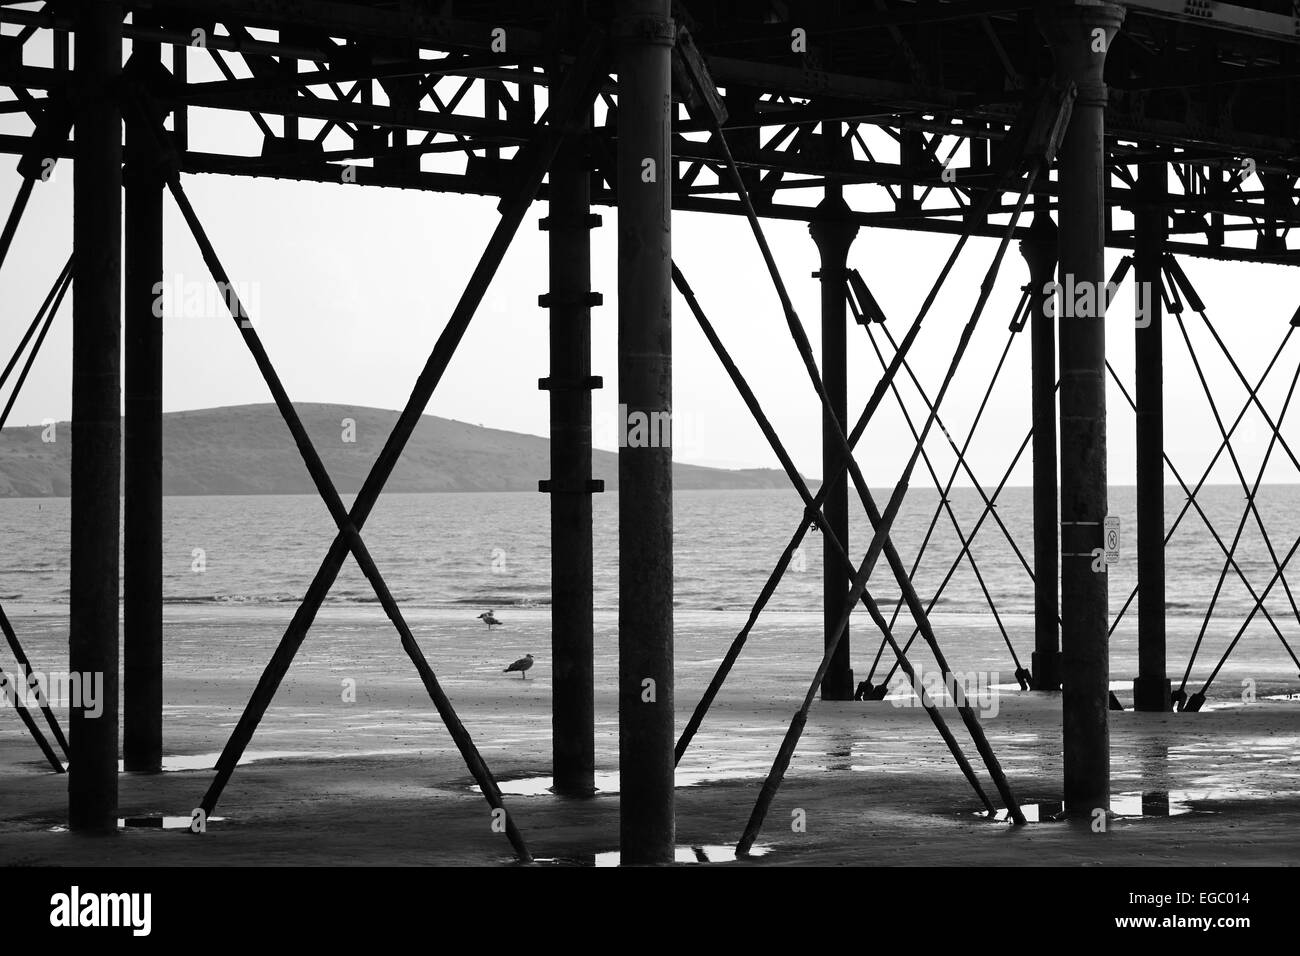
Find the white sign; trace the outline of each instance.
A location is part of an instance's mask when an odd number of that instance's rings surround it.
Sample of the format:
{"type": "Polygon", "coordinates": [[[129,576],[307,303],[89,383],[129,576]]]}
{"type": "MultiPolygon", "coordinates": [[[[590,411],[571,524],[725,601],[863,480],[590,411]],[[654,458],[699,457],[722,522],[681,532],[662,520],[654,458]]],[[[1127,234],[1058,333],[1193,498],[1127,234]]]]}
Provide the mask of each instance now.
{"type": "Polygon", "coordinates": [[[1103,523],[1104,533],[1104,561],[1107,566],[1119,563],[1121,535],[1121,522],[1118,516],[1106,516],[1103,523]]]}

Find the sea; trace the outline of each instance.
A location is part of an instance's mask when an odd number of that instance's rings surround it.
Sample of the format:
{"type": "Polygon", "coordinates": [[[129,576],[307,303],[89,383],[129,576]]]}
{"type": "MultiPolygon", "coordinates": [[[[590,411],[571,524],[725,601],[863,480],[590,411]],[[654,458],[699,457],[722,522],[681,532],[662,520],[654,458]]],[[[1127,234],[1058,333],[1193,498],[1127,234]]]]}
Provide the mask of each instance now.
{"type": "MultiPolygon", "coordinates": [[[[1300,590],[1300,567],[1277,578],[1274,560],[1284,561],[1300,539],[1300,486],[1265,485],[1254,500],[1268,537],[1267,543],[1239,487],[1205,486],[1192,507],[1178,488],[1166,489],[1166,528],[1176,527],[1168,545],[1166,607],[1170,637],[1170,668],[1176,684],[1199,638],[1193,674],[1207,673],[1237,637],[1230,662],[1283,685],[1296,684],[1300,671],[1286,646],[1300,644],[1300,612],[1288,589],[1300,590]],[[1235,562],[1258,594],[1272,585],[1264,604],[1274,624],[1259,612],[1247,623],[1256,602],[1234,569],[1224,574],[1224,552],[1236,539],[1235,562]]],[[[370,550],[403,610],[471,622],[485,609],[506,620],[514,613],[544,623],[550,598],[549,498],[539,493],[384,494],[362,532],[370,550]]],[[[935,491],[911,490],[891,534],[950,656],[1014,670],[1012,656],[1026,667],[1033,649],[1032,494],[1028,487],[1004,488],[991,513],[975,488],[954,488],[943,503],[935,491]]],[[[289,611],[301,600],[334,535],[327,509],[312,495],[271,496],[167,497],[164,506],[164,597],[169,618],[217,622],[233,608],[289,611]]],[[[689,490],[674,493],[675,617],[710,622],[707,632],[738,630],[801,519],[801,502],[792,490],[689,490]]],[[[13,620],[28,612],[56,620],[66,612],[69,584],[69,500],[57,498],[0,500],[0,601],[13,620]]],[[[1109,490],[1109,511],[1120,520],[1119,560],[1107,569],[1115,678],[1131,678],[1136,656],[1136,601],[1125,607],[1137,582],[1134,488],[1116,485],[1109,490]]],[[[764,613],[819,640],[823,548],[815,532],[808,535],[764,613]]],[[[618,494],[594,496],[595,604],[599,618],[613,618],[618,605],[618,494]]],[[[350,559],[327,598],[326,611],[378,604],[368,582],[350,559]]],[[[882,558],[868,588],[890,617],[899,599],[899,589],[882,558]]],[[[864,614],[854,620],[855,656],[865,666],[878,648],[879,637],[864,614]]],[[[850,529],[850,549],[860,560],[871,537],[865,515],[857,515],[850,529]]],[[[690,654],[691,628],[678,634],[679,647],[690,654]]],[[[902,610],[900,639],[911,632],[910,618],[902,610]]],[[[874,491],[882,510],[890,489],[874,491]]],[[[720,648],[698,649],[716,658],[720,648]]]]}

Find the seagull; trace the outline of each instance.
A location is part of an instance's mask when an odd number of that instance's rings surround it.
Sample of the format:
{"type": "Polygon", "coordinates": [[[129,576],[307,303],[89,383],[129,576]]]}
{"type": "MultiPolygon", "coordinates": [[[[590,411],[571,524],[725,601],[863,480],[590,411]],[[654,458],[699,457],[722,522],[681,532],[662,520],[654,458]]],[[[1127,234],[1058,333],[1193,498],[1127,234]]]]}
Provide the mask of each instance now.
{"type": "Polygon", "coordinates": [[[483,620],[490,630],[494,625],[501,626],[501,622],[495,618],[493,612],[489,610],[478,615],[478,619],[483,620]]]}
{"type": "Polygon", "coordinates": [[[532,654],[527,654],[522,658],[517,660],[504,669],[503,673],[519,671],[522,679],[526,680],[526,671],[533,666],[534,660],[532,654]]]}

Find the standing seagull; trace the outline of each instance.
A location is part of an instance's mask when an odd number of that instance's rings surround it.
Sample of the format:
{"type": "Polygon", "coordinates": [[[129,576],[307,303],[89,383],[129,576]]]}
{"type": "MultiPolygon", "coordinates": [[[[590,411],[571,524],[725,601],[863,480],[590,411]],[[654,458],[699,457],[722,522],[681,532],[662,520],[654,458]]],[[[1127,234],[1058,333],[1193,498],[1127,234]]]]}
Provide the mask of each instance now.
{"type": "Polygon", "coordinates": [[[495,618],[493,612],[489,610],[478,615],[478,619],[483,620],[487,625],[489,630],[494,626],[501,626],[501,622],[495,618]]]}
{"type": "Polygon", "coordinates": [[[527,654],[522,658],[517,660],[504,669],[503,673],[519,671],[522,679],[526,680],[526,671],[533,666],[534,660],[532,654],[527,654]]]}

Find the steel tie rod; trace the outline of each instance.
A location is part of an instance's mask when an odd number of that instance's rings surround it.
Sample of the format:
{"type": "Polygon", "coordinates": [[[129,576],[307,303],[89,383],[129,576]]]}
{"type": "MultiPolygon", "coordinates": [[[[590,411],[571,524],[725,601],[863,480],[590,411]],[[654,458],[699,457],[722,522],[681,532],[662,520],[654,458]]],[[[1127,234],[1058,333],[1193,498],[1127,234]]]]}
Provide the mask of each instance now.
{"type": "MultiPolygon", "coordinates": [[[[1163,457],[1171,472],[1196,511],[1213,539],[1225,555],[1229,557],[1232,566],[1253,600],[1258,602],[1260,597],[1251,583],[1230,552],[1228,546],[1210,521],[1204,510],[1196,500],[1182,476],[1167,453],[1163,453],[1163,457]]],[[[1108,359],[1107,368],[1113,381],[1130,406],[1136,411],[1136,403],[1108,359]]],[[[1294,660],[1295,656],[1279,627],[1265,606],[1260,609],[1294,660]]],[[[1134,595],[1133,594],[1121,609],[1107,636],[1112,634],[1130,605],[1134,595]]],[[[1297,666],[1300,667],[1300,660],[1296,660],[1297,666]]]]}
{"type": "MultiPolygon", "coordinates": [[[[919,567],[937,526],[938,520],[947,504],[947,497],[953,486],[958,473],[965,460],[965,456],[991,397],[992,392],[998,380],[1015,337],[1013,333],[1008,339],[975,416],[962,447],[958,450],[954,442],[949,441],[958,457],[958,461],[954,466],[947,482],[941,489],[936,482],[936,486],[940,491],[940,501],[932,516],[908,578],[914,577],[919,567]]],[[[992,498],[986,495],[967,465],[967,472],[979,489],[986,508],[981,514],[980,520],[972,530],[969,541],[962,541],[962,548],[957,557],[952,568],[945,577],[940,587],[927,606],[927,613],[932,609],[965,555],[966,556],[984,517],[991,515],[1000,527],[1018,555],[1019,551],[994,506],[996,495],[992,498]]],[[[912,372],[909,364],[904,364],[928,409],[933,409],[933,405],[912,372]]],[[[882,647],[878,649],[867,678],[868,685],[880,662],[882,647]]],[[[896,604],[891,624],[896,620],[905,602],[901,597],[896,604]]],[[[882,325],[885,334],[892,347],[897,348],[895,340],[882,325]]],[[[894,672],[892,666],[881,686],[887,685],[894,672]]],[[[1021,673],[1022,669],[1017,661],[1017,676],[1023,686],[1024,679],[1021,673]]],[[[918,633],[914,629],[912,638],[918,633]]],[[[1034,576],[1030,570],[1031,581],[1034,576]]],[[[1022,565],[1024,560],[1021,555],[1022,565]]]]}
{"type": "MultiPolygon", "coordinates": [[[[964,533],[942,487],[942,483],[928,453],[922,449],[922,459],[941,498],[941,508],[945,509],[962,546],[962,551],[969,563],[1002,637],[1012,657],[1018,676],[1023,669],[992,596],[970,548],[971,542],[964,533]]],[[[919,433],[895,383],[893,389],[898,405],[906,423],[915,440],[919,441],[919,433]]],[[[885,357],[868,326],[868,337],[882,368],[886,367],[885,357]]],[[[884,679],[887,686],[893,671],[884,679]]]]}
{"type": "MultiPolygon", "coordinates": [[[[679,761],[701,723],[713,698],[741,652],[749,634],[778,584],[809,527],[816,519],[816,509],[806,509],[803,520],[783,552],[753,606],[746,624],[733,642],[712,681],[709,690],[698,705],[678,742],[676,753],[679,761]]],[[[923,322],[971,235],[971,229],[976,217],[971,216],[931,287],[888,370],[875,387],[847,440],[850,451],[860,439],[919,332],[923,322]]],[[[823,483],[814,499],[814,503],[819,509],[828,487],[841,478],[849,466],[845,463],[831,476],[824,476],[823,483]]],[[[990,190],[982,196],[976,212],[991,205],[995,190],[990,190]]],[[[1000,184],[1008,180],[1015,168],[1014,156],[1002,174],[1000,184]]],[[[1032,184],[1032,179],[1021,198],[1021,206],[1032,184]]]]}
{"type": "MultiPolygon", "coordinates": [[[[525,167],[517,195],[501,201],[502,216],[450,319],[438,340],[399,419],[349,511],[335,517],[341,528],[270,662],[218,762],[217,775],[204,798],[203,809],[211,813],[314,618],[349,551],[355,553],[360,564],[368,556],[358,534],[466,330],[537,191],[569,121],[594,92],[604,45],[603,35],[592,34],[541,123],[532,144],[515,160],[525,167]]],[[[496,784],[413,640],[403,633],[403,646],[411,655],[444,720],[489,803],[496,809],[504,809],[496,784]]],[[[531,860],[511,817],[506,813],[507,834],[521,859],[531,860]]],[[[257,340],[236,299],[231,295],[232,311],[251,346],[257,340]]],[[[184,212],[186,206],[177,173],[173,172],[168,181],[184,212]]],[[[298,445],[306,460],[313,454],[309,441],[298,445]]],[[[378,592],[384,590],[381,578],[371,579],[378,592]]]]}
{"type": "MultiPolygon", "coordinates": [[[[882,546],[889,564],[908,599],[909,607],[948,682],[951,673],[906,571],[888,534],[906,493],[907,482],[930,427],[990,294],[995,276],[1033,183],[1054,145],[1047,142],[1044,157],[1035,157],[1007,230],[982,284],[979,298],[958,345],[952,365],[936,400],[936,406],[922,430],[920,443],[911,458],[882,517],[877,513],[869,491],[852,455],[852,448],[833,412],[811,354],[810,346],[799,322],[754,210],[716,114],[711,114],[714,130],[733,180],[785,310],[788,325],[826,412],[835,426],[832,430],[838,437],[843,447],[846,464],[873,525],[874,534],[864,568],[863,587],[882,546]]],[[[1024,818],[973,711],[959,704],[959,711],[1016,823],[1024,823],[1024,818]]],[[[781,754],[760,796],[749,826],[738,847],[738,852],[748,852],[772,797],[784,773],[781,754]]],[[[1061,92],[1056,111],[1057,127],[1061,129],[1073,92],[1071,88],[1061,92]]],[[[799,735],[794,732],[783,742],[782,751],[786,764],[799,735]]],[[[834,653],[845,628],[840,627],[827,650],[828,655],[834,653]]],[[[895,366],[893,372],[883,377],[876,394],[887,378],[891,383],[898,370],[895,366]]],[[[702,94],[703,85],[699,76],[688,70],[702,94]]],[[[1008,163],[1003,179],[1016,167],[1016,161],[1008,163]]],[[[821,676],[829,663],[829,655],[818,670],[821,676]]],[[[855,596],[845,610],[845,622],[855,600],[855,596]]],[[[915,323],[908,335],[913,336],[919,328],[915,323]]],[[[803,721],[797,717],[795,723],[801,729],[803,721]]],[[[904,358],[901,352],[895,360],[904,358]]]]}
{"type": "MultiPolygon", "coordinates": [[[[1227,447],[1228,442],[1226,438],[1221,440],[1216,450],[1167,531],[1163,543],[1167,546],[1210,475],[1219,458],[1227,447]]],[[[1295,330],[1295,326],[1288,326],[1287,330],[1265,369],[1252,389],[1248,389],[1252,396],[1261,388],[1276,365],[1295,330]]],[[[1252,405],[1252,401],[1249,397],[1227,431],[1227,439],[1233,435],[1252,405]]],[[[1121,611],[1119,616],[1123,615],[1137,595],[1136,586],[1131,592],[1121,611]]],[[[1111,626],[1112,633],[1120,620],[1118,616],[1111,626]]]]}
{"type": "MultiPolygon", "coordinates": [[[[5,426],[15,401],[23,386],[54,318],[72,283],[70,258],[40,308],[23,341],[19,345],[9,365],[0,376],[0,388],[11,371],[33,330],[40,324],[40,331],[22,367],[6,404],[0,412],[0,430],[5,426]]],[[[26,686],[35,693],[41,711],[65,758],[68,753],[68,743],[65,735],[34,677],[34,673],[29,660],[2,606],[0,606],[0,628],[15,660],[21,669],[26,686]]],[[[43,748],[46,744],[38,740],[43,748]]]]}
{"type": "MultiPolygon", "coordinates": [[[[991,293],[994,279],[1042,163],[1038,161],[1033,164],[1007,228],[982,283],[977,301],[959,339],[954,355],[917,444],[887,504],[883,516],[876,513],[870,493],[856,480],[874,530],[867,554],[856,576],[846,606],[801,709],[795,716],[737,847],[737,855],[747,855],[755,840],[800,736],[819,684],[845,631],[852,608],[865,586],[879,552],[883,550],[908,600],[909,608],[947,681],[951,671],[934,635],[923,607],[889,538],[889,532],[905,497],[909,480],[927,436],[991,293]]],[[[1026,821],[973,710],[959,702],[958,709],[1013,819],[1019,825],[1026,821]]],[[[853,460],[849,449],[849,466],[853,472],[853,460]]]]}
{"type": "MultiPolygon", "coordinates": [[[[794,487],[810,510],[817,511],[812,495],[752,390],[721,341],[679,268],[673,264],[673,282],[687,302],[700,327],[781,463],[794,487]]],[[[898,657],[899,663],[915,689],[924,708],[970,784],[989,813],[995,813],[995,809],[979,782],[978,778],[939,710],[929,702],[910,662],[905,657],[875,601],[864,590],[860,599],[898,657]]],[[[824,521],[819,523],[825,537],[853,580],[853,569],[851,559],[833,530],[824,521]]],[[[717,686],[711,684],[706,696],[710,704],[716,694],[717,686]]]]}
{"type": "MultiPolygon", "coordinates": [[[[1247,506],[1242,515],[1230,546],[1228,555],[1213,593],[1177,693],[1185,696],[1187,682],[1206,633],[1229,569],[1248,519],[1253,511],[1263,531],[1262,521],[1254,504],[1254,497],[1261,483],[1273,450],[1277,445],[1281,420],[1289,408],[1300,380],[1300,364],[1298,364],[1287,393],[1278,423],[1272,426],[1272,433],[1253,486],[1248,487],[1236,455],[1229,445],[1228,451],[1247,499],[1247,506]]],[[[1174,313],[1220,432],[1226,440],[1227,434],[1188,334],[1180,314],[1174,313]]],[[[1267,544],[1277,572],[1274,581],[1281,579],[1286,590],[1285,579],[1272,547],[1267,544]]],[[[1199,702],[1188,698],[1187,705],[1193,710],[1199,709],[1199,702]]],[[[1290,649],[1283,637],[1283,644],[1290,649]]],[[[1269,537],[1264,533],[1266,544],[1269,537]]],[[[1296,615],[1300,621],[1300,610],[1296,615]]]]}

